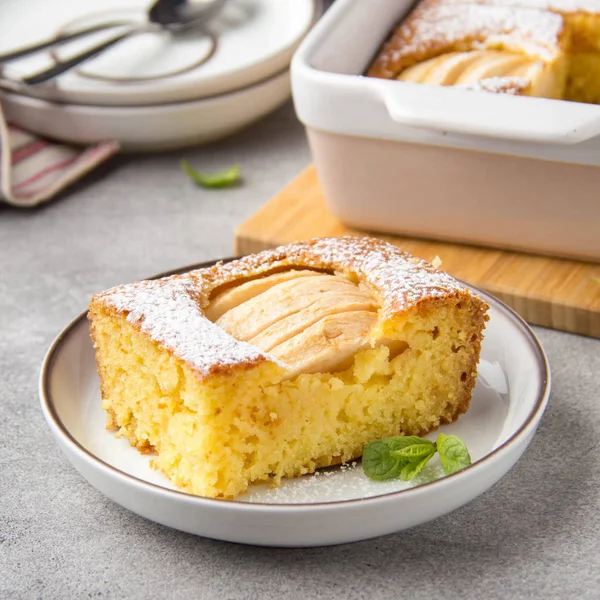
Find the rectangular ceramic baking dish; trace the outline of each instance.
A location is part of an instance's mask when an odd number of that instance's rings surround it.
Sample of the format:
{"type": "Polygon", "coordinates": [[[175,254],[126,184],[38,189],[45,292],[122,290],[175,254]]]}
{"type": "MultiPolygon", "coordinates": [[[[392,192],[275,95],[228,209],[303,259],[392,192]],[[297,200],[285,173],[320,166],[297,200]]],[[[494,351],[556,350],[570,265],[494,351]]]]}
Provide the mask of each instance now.
{"type": "Polygon", "coordinates": [[[317,170],[329,208],[343,223],[364,229],[600,261],[600,106],[562,101],[520,97],[370,78],[361,76],[396,23],[410,10],[415,0],[337,0],[303,42],[292,60],[292,88],[297,114],[306,127],[317,170]]]}

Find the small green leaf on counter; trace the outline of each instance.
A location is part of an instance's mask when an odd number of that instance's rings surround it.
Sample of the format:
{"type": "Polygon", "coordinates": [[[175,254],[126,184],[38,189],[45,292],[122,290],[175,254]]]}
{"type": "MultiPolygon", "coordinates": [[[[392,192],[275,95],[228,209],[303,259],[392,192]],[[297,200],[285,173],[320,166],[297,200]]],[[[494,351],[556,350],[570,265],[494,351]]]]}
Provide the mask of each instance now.
{"type": "Polygon", "coordinates": [[[456,436],[448,436],[440,433],[435,443],[417,436],[403,436],[387,438],[372,442],[364,446],[362,462],[365,474],[371,479],[381,481],[400,478],[405,481],[412,480],[438,451],[443,470],[448,475],[456,472],[471,464],[471,458],[464,442],[456,436]]]}
{"type": "Polygon", "coordinates": [[[192,168],[186,160],[181,160],[181,169],[197,184],[203,187],[210,188],[218,188],[230,186],[241,182],[241,172],[240,167],[236,165],[218,172],[210,174],[205,173],[201,173],[192,168]]]}
{"type": "Polygon", "coordinates": [[[471,464],[471,458],[466,446],[462,440],[458,437],[453,435],[447,436],[443,434],[439,434],[436,443],[440,458],[443,470],[448,475],[463,469],[471,464]]]}

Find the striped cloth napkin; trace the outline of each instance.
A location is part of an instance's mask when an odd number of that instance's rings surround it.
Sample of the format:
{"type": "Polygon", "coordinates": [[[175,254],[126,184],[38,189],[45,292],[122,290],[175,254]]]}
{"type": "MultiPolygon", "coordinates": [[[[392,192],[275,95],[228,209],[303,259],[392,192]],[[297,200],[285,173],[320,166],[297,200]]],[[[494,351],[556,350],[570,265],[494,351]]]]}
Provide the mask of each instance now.
{"type": "Polygon", "coordinates": [[[2,109],[0,104],[0,199],[15,206],[32,207],[51,199],[59,192],[120,150],[118,142],[103,142],[93,146],[85,147],[60,143],[36,136],[22,129],[6,123],[2,109]]]}

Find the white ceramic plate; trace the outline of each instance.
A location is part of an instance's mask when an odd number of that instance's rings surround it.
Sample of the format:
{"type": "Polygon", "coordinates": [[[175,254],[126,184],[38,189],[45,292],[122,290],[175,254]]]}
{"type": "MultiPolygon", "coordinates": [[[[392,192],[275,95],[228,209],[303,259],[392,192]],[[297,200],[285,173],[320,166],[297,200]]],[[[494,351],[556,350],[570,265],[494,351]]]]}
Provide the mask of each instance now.
{"type": "MultiPolygon", "coordinates": [[[[483,346],[479,377],[469,412],[453,424],[442,427],[441,432],[459,434],[466,442],[474,461],[473,466],[445,478],[435,458],[413,482],[372,482],[364,476],[360,464],[326,469],[315,475],[284,481],[279,489],[257,486],[234,502],[197,497],[175,490],[167,479],[149,467],[149,457],[141,455],[124,440],[118,440],[104,428],[105,421],[100,406],[99,384],[86,315],[79,316],[56,338],[45,359],[40,378],[40,396],[45,417],[62,450],[78,471],[95,487],[114,501],[144,517],[174,528],[211,538],[249,544],[272,546],[316,546],[351,542],[399,531],[444,515],[472,500],[493,485],[515,464],[530,442],[547,404],[550,387],[550,371],[543,349],[526,323],[505,305],[483,292],[479,292],[491,306],[489,323],[483,346]]],[[[179,272],[208,265],[195,265],[179,272]]]]}
{"type": "MultiPolygon", "coordinates": [[[[222,11],[207,27],[211,35],[195,31],[175,36],[165,32],[149,32],[129,37],[78,68],[66,73],[49,83],[29,88],[25,94],[62,103],[101,106],[153,105],[201,99],[230,92],[252,85],[288,68],[293,52],[320,12],[320,3],[315,0],[228,0],[222,11]]],[[[74,31],[109,22],[143,23],[152,0],[76,0],[4,0],[0,5],[0,54],[53,37],[60,33],[74,31]]],[[[55,59],[63,60],[119,33],[124,28],[115,28],[59,47],[54,58],[50,51],[40,52],[6,65],[6,75],[18,79],[51,66],[55,59]]]]}
{"type": "Polygon", "coordinates": [[[37,134],[68,142],[89,144],[107,140],[117,140],[124,151],[154,151],[180,148],[210,142],[228,136],[270,113],[284,103],[290,97],[290,78],[288,69],[269,79],[234,92],[200,100],[153,106],[127,107],[59,104],[18,94],[6,93],[0,94],[7,120],[37,134]]]}

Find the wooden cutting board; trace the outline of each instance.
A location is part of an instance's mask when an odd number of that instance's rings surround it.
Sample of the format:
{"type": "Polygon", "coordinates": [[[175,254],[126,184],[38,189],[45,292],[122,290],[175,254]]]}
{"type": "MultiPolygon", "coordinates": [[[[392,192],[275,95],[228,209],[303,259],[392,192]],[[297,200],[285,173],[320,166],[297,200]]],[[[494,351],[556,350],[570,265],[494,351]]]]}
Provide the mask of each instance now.
{"type": "MultiPolygon", "coordinates": [[[[430,261],[437,255],[442,259],[444,269],[456,277],[491,293],[512,307],[530,323],[600,338],[600,264],[553,258],[457,244],[369,233],[390,241],[415,255],[430,261]]],[[[293,241],[316,237],[366,233],[351,229],[340,223],[327,209],[314,166],[310,166],[293,181],[238,228],[235,234],[235,253],[242,254],[255,252],[293,241]]]]}

